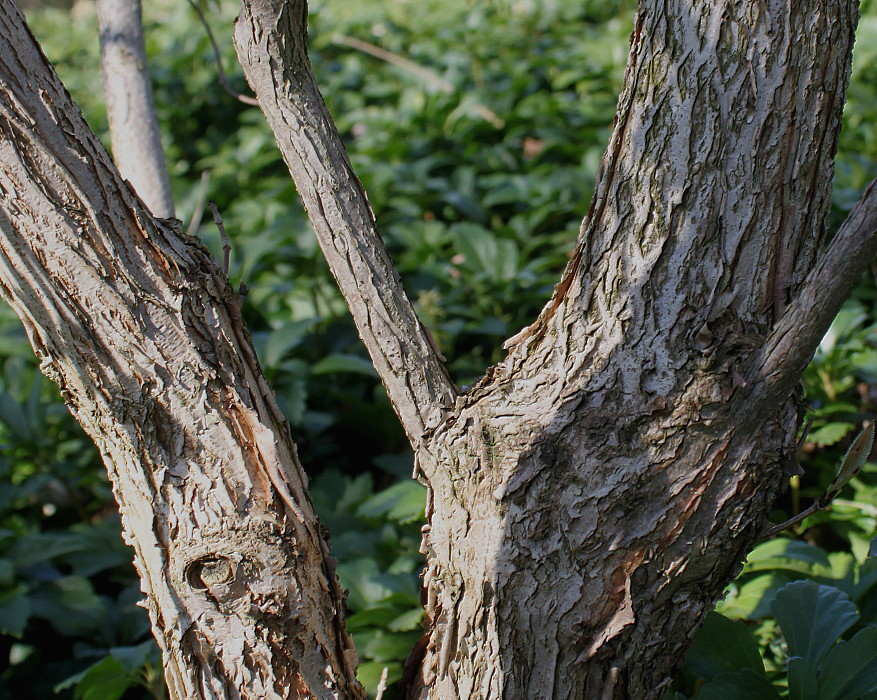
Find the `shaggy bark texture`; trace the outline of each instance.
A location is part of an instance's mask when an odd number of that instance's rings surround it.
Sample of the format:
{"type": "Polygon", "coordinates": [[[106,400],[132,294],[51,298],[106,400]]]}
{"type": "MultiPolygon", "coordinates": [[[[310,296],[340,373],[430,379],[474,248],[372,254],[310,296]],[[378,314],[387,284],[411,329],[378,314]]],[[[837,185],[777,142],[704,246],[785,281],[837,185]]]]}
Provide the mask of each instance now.
{"type": "Polygon", "coordinates": [[[409,696],[423,698],[659,698],[697,628],[735,573],[758,535],[785,476],[794,469],[800,373],[874,248],[875,201],[871,190],[822,259],[831,178],[857,13],[856,2],[812,0],[800,3],[640,2],[614,133],[602,162],[594,199],[572,258],[551,300],[535,323],[505,343],[510,355],[463,395],[444,382],[429,346],[422,344],[400,354],[375,341],[372,307],[387,316],[404,293],[386,260],[366,197],[352,173],[317,89],[306,54],[305,2],[243,0],[236,35],[239,57],[277,138],[337,280],[415,449],[419,474],[430,489],[424,544],[427,635],[409,662],[409,696]],[[415,364],[424,347],[426,381],[415,364]],[[350,263],[360,256],[381,265],[350,263]]]}
{"type": "Polygon", "coordinates": [[[39,50],[16,7],[8,0],[0,1],[0,292],[21,317],[44,372],[58,384],[72,412],[101,450],[121,511],[125,538],[134,548],[153,628],[164,655],[165,674],[172,698],[364,698],[355,678],[355,654],[343,626],[343,600],[286,423],[260,371],[233,292],[210,254],[171,222],[154,220],[115,168],[39,50]]]}

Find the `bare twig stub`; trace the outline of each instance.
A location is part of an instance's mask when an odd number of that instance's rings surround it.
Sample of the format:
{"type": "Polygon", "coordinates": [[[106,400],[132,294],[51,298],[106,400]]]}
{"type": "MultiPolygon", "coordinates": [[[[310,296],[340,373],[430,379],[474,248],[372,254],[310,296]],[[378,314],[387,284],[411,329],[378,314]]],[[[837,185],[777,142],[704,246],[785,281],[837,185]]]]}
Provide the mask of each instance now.
{"type": "Polygon", "coordinates": [[[223,258],[223,263],[222,268],[227,277],[229,270],[231,246],[224,224],[224,222],[219,212],[215,202],[209,201],[208,205],[212,213],[214,222],[218,229],[222,240],[223,258]]]}

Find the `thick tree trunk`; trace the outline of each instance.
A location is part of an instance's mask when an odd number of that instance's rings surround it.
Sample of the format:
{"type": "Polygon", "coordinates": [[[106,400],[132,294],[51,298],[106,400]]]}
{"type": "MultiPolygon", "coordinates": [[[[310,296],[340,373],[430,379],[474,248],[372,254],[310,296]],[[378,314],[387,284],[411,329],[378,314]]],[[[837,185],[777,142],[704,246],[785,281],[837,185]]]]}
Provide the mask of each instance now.
{"type": "MultiPolygon", "coordinates": [[[[409,663],[409,696],[425,698],[653,698],[662,695],[689,642],[758,537],[783,478],[794,467],[799,374],[865,263],[849,261],[850,249],[872,256],[876,209],[873,190],[806,283],[825,235],[832,169],[857,14],[855,0],[757,3],[642,1],[632,37],[630,59],[613,136],[601,167],[596,194],[569,268],[537,322],[509,341],[510,356],[461,397],[434,372],[417,382],[416,352],[393,352],[369,318],[373,308],[385,308],[393,287],[404,298],[396,278],[368,260],[385,258],[366,197],[351,172],[306,60],[305,2],[244,0],[236,34],[239,57],[277,138],[335,275],[416,451],[419,473],[430,488],[425,537],[428,635],[409,663]],[[790,318],[801,333],[801,343],[789,342],[790,318]],[[368,274],[356,274],[359,255],[368,274]]],[[[441,360],[427,348],[427,367],[441,360]]]]}
{"type": "Polygon", "coordinates": [[[156,217],[169,218],[175,216],[169,177],[166,166],[154,104],[151,81],[148,73],[142,21],[140,0],[98,0],[102,77],[115,161],[122,176],[130,182],[140,197],[156,217]]]}
{"type": "Polygon", "coordinates": [[[46,61],[11,0],[0,0],[0,292],[21,317],[45,373],[58,383],[73,414],[99,446],[120,506],[126,539],[133,547],[155,635],[164,655],[165,674],[172,698],[363,698],[354,674],[356,658],[343,626],[343,600],[288,429],[257,364],[233,291],[209,254],[179,230],[154,220],[119,174],[46,61]]]}
{"type": "Polygon", "coordinates": [[[614,130],[575,256],[540,320],[510,343],[511,355],[466,396],[462,409],[431,438],[433,506],[427,543],[431,628],[419,679],[422,697],[660,698],[703,616],[713,607],[760,533],[778,489],[795,459],[797,366],[769,391],[754,360],[812,266],[823,236],[857,9],[855,2],[746,3],[681,1],[664,3],[643,2],[636,20],[627,74],[614,130]]]}

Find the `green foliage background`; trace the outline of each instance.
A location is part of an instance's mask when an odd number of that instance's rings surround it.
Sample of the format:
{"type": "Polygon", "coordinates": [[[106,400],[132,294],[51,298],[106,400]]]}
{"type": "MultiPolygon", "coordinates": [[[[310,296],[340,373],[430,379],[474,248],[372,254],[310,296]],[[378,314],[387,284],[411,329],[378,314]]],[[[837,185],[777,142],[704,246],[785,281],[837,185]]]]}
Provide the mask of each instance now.
{"type": "MultiPolygon", "coordinates": [[[[586,212],[622,78],[633,12],[630,0],[510,0],[480,3],[463,0],[312,1],[311,52],[318,80],[372,201],[386,243],[425,322],[431,327],[458,383],[469,384],[501,356],[500,343],[531,321],[551,293],[586,212]],[[345,36],[367,41],[426,68],[435,76],[427,80],[346,45],[345,36]]],[[[179,216],[188,225],[204,196],[217,201],[233,241],[231,277],[251,289],[244,310],[265,371],[295,432],[319,513],[329,526],[343,584],[349,590],[350,624],[361,659],[360,678],[373,691],[385,666],[393,682],[420,631],[419,548],[424,489],[410,479],[411,453],[321,256],[269,130],[258,110],[237,102],[220,88],[207,37],[187,3],[153,0],[145,5],[151,67],[179,216]]],[[[3,307],[0,320],[0,698],[75,697],[100,699],[162,697],[161,672],[128,550],[124,545],[105,470],[52,387],[39,373],[17,318],[3,307]]],[[[760,545],[701,634],[670,694],[680,698],[876,698],[877,563],[868,551],[877,526],[877,466],[868,462],[831,511],[813,516],[788,536],[760,545]],[[815,651],[808,639],[828,639],[815,651]]],[[[777,505],[777,523],[808,505],[829,483],[848,443],[877,407],[877,287],[871,274],[841,313],[805,376],[814,422],[801,453],[806,472],[777,505]]],[[[877,1],[864,4],[837,168],[833,221],[839,223],[877,168],[877,1]]],[[[94,128],[105,137],[94,4],[83,0],[70,9],[35,6],[27,12],[35,33],[94,128]]],[[[222,48],[225,67],[237,89],[247,91],[229,39],[236,6],[224,1],[202,4],[222,48]]],[[[219,255],[218,235],[206,219],[196,232],[219,255]]]]}

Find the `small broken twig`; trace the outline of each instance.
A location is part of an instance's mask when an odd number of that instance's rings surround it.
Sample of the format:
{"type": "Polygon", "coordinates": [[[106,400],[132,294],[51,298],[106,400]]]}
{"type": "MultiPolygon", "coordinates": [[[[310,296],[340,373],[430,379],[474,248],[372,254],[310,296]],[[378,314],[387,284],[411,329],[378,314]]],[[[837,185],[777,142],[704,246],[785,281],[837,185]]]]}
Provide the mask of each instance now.
{"type": "Polygon", "coordinates": [[[231,86],[223,69],[220,52],[216,41],[204,14],[195,0],[187,0],[198,16],[201,22],[204,27],[213,50],[218,72],[218,77],[220,84],[226,92],[236,99],[245,104],[259,106],[259,103],[257,99],[240,93],[234,90],[231,86]]]}
{"type": "Polygon", "coordinates": [[[763,531],[760,539],[768,539],[799,523],[811,515],[828,507],[851,479],[855,477],[870,455],[874,443],[875,425],[873,421],[866,424],[861,432],[852,443],[843,460],[836,476],[828,487],[825,493],[806,509],[781,524],[774,526],[770,526],[763,531]]]}
{"type": "Polygon", "coordinates": [[[387,688],[388,671],[388,667],[384,667],[379,683],[376,690],[376,695],[375,700],[381,700],[387,688]]]}
{"type": "Polygon", "coordinates": [[[222,239],[223,259],[223,271],[227,277],[229,270],[231,246],[229,240],[224,224],[223,220],[214,201],[209,201],[208,205],[213,215],[213,220],[219,231],[222,239]]]}

